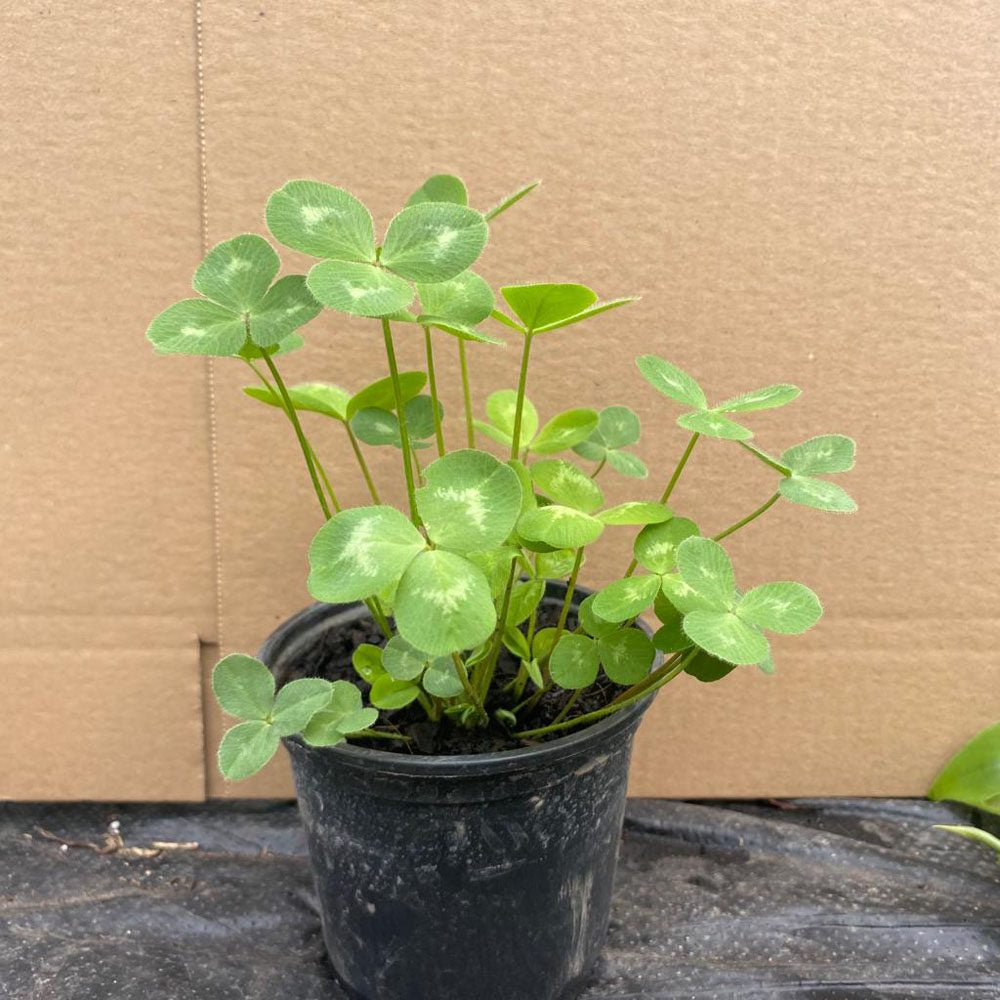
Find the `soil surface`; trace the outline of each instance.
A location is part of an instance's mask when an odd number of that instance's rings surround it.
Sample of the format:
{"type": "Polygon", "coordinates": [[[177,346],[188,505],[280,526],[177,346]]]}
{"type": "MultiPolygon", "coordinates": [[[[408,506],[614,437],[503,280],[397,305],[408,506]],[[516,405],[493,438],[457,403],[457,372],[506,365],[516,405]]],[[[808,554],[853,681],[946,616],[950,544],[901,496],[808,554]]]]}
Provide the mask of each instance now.
{"type": "MultiPolygon", "coordinates": [[[[504,647],[499,658],[490,696],[486,704],[490,717],[490,726],[468,729],[445,717],[440,722],[431,722],[417,701],[397,710],[381,710],[379,730],[394,729],[411,738],[410,743],[373,740],[352,739],[351,744],[392,752],[438,755],[480,754],[515,749],[544,742],[544,738],[533,740],[514,739],[506,729],[494,719],[492,713],[499,708],[512,709],[516,703],[513,693],[503,694],[502,690],[517,674],[520,662],[504,647]]],[[[384,646],[386,640],[373,622],[366,619],[346,628],[326,630],[313,646],[305,650],[286,675],[289,680],[298,677],[320,677],[330,680],[345,679],[357,684],[367,700],[369,686],[354,670],[351,660],[354,650],[363,643],[384,646]]],[[[553,722],[573,692],[557,688],[544,694],[530,712],[523,709],[518,716],[518,728],[523,730],[539,728],[553,722]]],[[[565,718],[573,718],[603,707],[626,688],[613,684],[602,675],[598,682],[579,696],[565,718]]],[[[561,601],[544,598],[538,609],[537,624],[538,629],[557,625],[561,601]]],[[[570,611],[565,629],[572,631],[577,625],[575,612],[570,611]]],[[[521,701],[536,689],[529,681],[521,701]]],[[[553,739],[566,733],[556,732],[553,739]]]]}

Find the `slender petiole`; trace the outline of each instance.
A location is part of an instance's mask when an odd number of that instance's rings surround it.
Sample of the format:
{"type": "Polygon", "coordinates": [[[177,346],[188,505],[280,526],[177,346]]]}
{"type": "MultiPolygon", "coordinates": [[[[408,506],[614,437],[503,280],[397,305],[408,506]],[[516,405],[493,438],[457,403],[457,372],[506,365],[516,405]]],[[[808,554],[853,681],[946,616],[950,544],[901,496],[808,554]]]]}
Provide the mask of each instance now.
{"type": "Polygon", "coordinates": [[[712,537],[714,541],[719,541],[727,537],[759,517],[763,514],[781,498],[780,492],[776,492],[763,504],[747,516],[736,522],[712,537]]]}
{"type": "Polygon", "coordinates": [[[376,504],[380,504],[381,500],[369,468],[355,434],[350,426],[349,422],[345,422],[344,426],[346,430],[353,450],[372,500],[376,504]]]}
{"type": "Polygon", "coordinates": [[[433,349],[430,326],[424,326],[425,349],[429,388],[432,404],[436,442],[439,457],[443,457],[445,453],[445,445],[439,407],[436,376],[434,362],[433,349]]]}
{"type": "Polygon", "coordinates": [[[475,448],[475,431],[469,374],[465,340],[458,337],[458,351],[463,395],[467,442],[468,448],[475,448]]]}
{"type": "Polygon", "coordinates": [[[416,507],[414,474],[411,461],[412,452],[402,396],[400,381],[390,324],[384,316],[381,321],[386,354],[393,386],[402,450],[403,462],[411,520],[415,524],[419,524],[419,518],[416,507]]]}
{"type": "Polygon", "coordinates": [[[467,696],[475,707],[482,723],[487,724],[489,720],[482,700],[472,684],[465,664],[458,652],[453,652],[452,657],[459,677],[467,696]]]}
{"type": "Polygon", "coordinates": [[[517,394],[510,457],[517,460],[520,448],[520,437],[528,368],[532,336],[531,331],[525,331],[517,394]]]}

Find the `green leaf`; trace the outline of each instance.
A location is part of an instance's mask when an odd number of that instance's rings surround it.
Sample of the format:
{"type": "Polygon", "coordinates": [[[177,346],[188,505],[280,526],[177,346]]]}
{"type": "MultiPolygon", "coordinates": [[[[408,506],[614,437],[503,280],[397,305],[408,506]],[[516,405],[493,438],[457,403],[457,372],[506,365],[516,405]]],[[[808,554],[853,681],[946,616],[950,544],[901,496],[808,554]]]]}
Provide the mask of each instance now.
{"type": "Polygon", "coordinates": [[[415,680],[422,674],[431,658],[427,653],[417,649],[399,635],[394,635],[388,641],[383,650],[382,659],[382,664],[385,670],[389,675],[398,680],[415,680]]]}
{"type": "Polygon", "coordinates": [[[223,737],[218,750],[218,765],[222,774],[229,780],[239,780],[249,777],[265,766],[273,756],[279,746],[279,738],[271,724],[260,720],[254,720],[241,723],[229,729],[223,737]]]}
{"type": "Polygon", "coordinates": [[[372,218],[367,207],[343,189],[312,180],[292,180],[271,195],[266,205],[266,219],[268,227],[276,239],[284,245],[316,257],[353,262],[373,262],[375,258],[375,239],[372,218]]]}
{"type": "Polygon", "coordinates": [[[280,688],[274,701],[271,719],[275,732],[279,736],[287,736],[304,729],[314,715],[329,703],[331,695],[331,683],[325,679],[306,677],[291,681],[280,688]]]}
{"type": "Polygon", "coordinates": [[[429,694],[441,698],[452,698],[461,695],[465,689],[452,659],[441,657],[432,660],[423,676],[422,685],[429,694]]]}
{"type": "Polygon", "coordinates": [[[648,501],[628,501],[607,509],[596,515],[607,525],[647,525],[656,524],[667,521],[671,518],[671,511],[662,504],[648,501]]]}
{"type": "Polygon", "coordinates": [[[699,534],[698,526],[691,520],[684,518],[673,518],[661,524],[652,524],[646,527],[637,535],[633,548],[634,556],[639,564],[653,573],[663,574],[672,570],[675,564],[677,546],[686,539],[699,534]]]}
{"type": "Polygon", "coordinates": [[[231,356],[243,358],[249,360],[256,360],[268,355],[272,357],[289,353],[300,348],[304,345],[304,340],[300,335],[292,333],[277,344],[264,348],[259,347],[247,338],[240,350],[231,356]]]}
{"type": "Polygon", "coordinates": [[[769,676],[774,674],[776,669],[773,657],[769,651],[768,656],[761,663],[757,664],[758,669],[764,674],[769,676]]]}
{"type": "MultiPolygon", "coordinates": [[[[597,426],[598,414],[593,409],[579,408],[565,411],[557,415],[546,423],[530,443],[530,450],[536,454],[549,454],[569,449],[587,438],[597,426]]],[[[529,440],[522,430],[521,440],[522,444],[529,440]]]]}
{"type": "Polygon", "coordinates": [[[535,181],[520,188],[500,201],[500,202],[484,213],[485,220],[489,221],[498,216],[511,207],[537,187],[541,181],[535,181]]]}
{"type": "Polygon", "coordinates": [[[404,707],[417,699],[420,693],[420,687],[411,681],[396,680],[387,673],[377,678],[370,689],[369,698],[372,705],[382,709],[390,710],[404,707]]]}
{"type": "Polygon", "coordinates": [[[654,647],[662,652],[671,653],[682,651],[691,647],[692,642],[683,631],[682,624],[682,617],[678,612],[666,622],[654,634],[652,640],[654,647]]]}
{"type": "Polygon", "coordinates": [[[587,636],[564,633],[551,653],[549,668],[552,679],[559,687],[572,690],[586,688],[596,681],[600,664],[597,644],[587,636]]]}
{"type": "Polygon", "coordinates": [[[270,716],[275,694],[275,682],[270,670],[260,660],[244,654],[234,653],[223,658],[214,667],[211,680],[213,692],[220,706],[232,716],[246,720],[267,720],[270,716]]]}
{"type": "Polygon", "coordinates": [[[599,509],[604,503],[603,493],[598,485],[580,469],[571,462],[560,460],[545,460],[534,463],[530,468],[532,479],[539,491],[555,503],[574,508],[589,514],[599,509]]]}
{"type": "Polygon", "coordinates": [[[521,661],[530,679],[538,690],[544,687],[544,680],[539,663],[536,659],[521,661]]]}
{"type": "Polygon", "coordinates": [[[337,260],[325,260],[313,266],[306,279],[306,283],[314,298],[323,305],[347,314],[365,317],[381,317],[406,308],[413,298],[413,287],[401,278],[373,265],[337,260]]]}
{"type": "Polygon", "coordinates": [[[429,465],[424,472],[426,485],[416,490],[417,508],[430,538],[439,547],[462,553],[494,548],[502,543],[511,533],[520,514],[522,495],[520,480],[514,470],[485,451],[463,449],[448,454],[429,465]]]}
{"type": "Polygon", "coordinates": [[[690,537],[681,542],[676,548],[676,564],[683,580],[719,610],[729,609],[735,604],[736,596],[735,579],[731,562],[724,548],[717,542],[708,538],[690,537]]]}
{"type": "Polygon", "coordinates": [[[604,530],[604,524],[596,518],[575,509],[560,505],[552,505],[523,513],[517,523],[518,534],[530,541],[542,542],[557,549],[575,549],[595,542],[604,530]]]}
{"type": "Polygon", "coordinates": [[[415,558],[426,546],[423,536],[401,512],[389,506],[371,506],[345,510],[335,516],[319,529],[309,548],[310,571],[308,583],[309,592],[315,599],[331,603],[355,601],[373,596],[397,580],[415,558]]]}
{"type": "Polygon", "coordinates": [[[497,321],[511,329],[513,329],[522,334],[526,332],[522,326],[512,319],[499,309],[494,308],[491,313],[491,318],[497,321]]]}
{"type": "MultiPolygon", "coordinates": [[[[664,574],[661,581],[663,597],[675,610],[684,614],[696,610],[719,610],[718,602],[705,596],[685,582],[679,575],[664,574]]],[[[658,616],[664,621],[664,616],[658,611],[658,616]]]]}
{"type": "Polygon", "coordinates": [[[800,634],[815,625],[822,615],[822,606],[816,594],[806,586],[795,582],[774,582],[755,587],[741,597],[736,608],[736,613],[744,620],[757,627],[784,634],[800,634]]]}
{"type": "Polygon", "coordinates": [[[370,407],[358,411],[350,422],[351,429],[359,440],[369,445],[378,446],[392,445],[398,448],[402,448],[402,440],[398,420],[393,412],[375,407],[370,407]]]}
{"type": "MultiPolygon", "coordinates": [[[[348,403],[346,414],[348,421],[363,408],[378,408],[393,411],[396,404],[392,377],[386,377],[373,382],[355,394],[348,403]]],[[[399,373],[399,384],[404,404],[419,394],[428,380],[426,374],[421,371],[405,371],[399,373]]]]}
{"type": "Polygon", "coordinates": [[[593,605],[594,613],[605,620],[613,622],[622,622],[638,616],[652,604],[656,595],[660,589],[660,578],[654,575],[634,575],[613,582],[597,593],[593,605]]]}
{"type": "Polygon", "coordinates": [[[352,664],[355,670],[361,678],[370,684],[379,676],[385,672],[382,662],[382,648],[371,644],[363,643],[357,647],[352,655],[352,664]]]}
{"type": "Polygon", "coordinates": [[[725,662],[700,649],[695,656],[689,661],[684,671],[704,683],[711,683],[722,679],[736,668],[736,664],[725,662]]]}
{"type": "Polygon", "coordinates": [[[628,407],[617,405],[606,407],[600,411],[597,429],[605,446],[612,449],[619,448],[634,444],[640,439],[640,423],[638,415],[628,407]]]}
{"type": "Polygon", "coordinates": [[[577,315],[597,301],[597,294],[591,289],[583,285],[567,283],[542,283],[536,284],[505,286],[500,289],[501,295],[529,332],[577,315]]]}
{"type": "Polygon", "coordinates": [[[655,659],[656,651],[648,636],[642,630],[634,628],[623,628],[603,637],[598,642],[600,660],[606,674],[610,680],[619,685],[631,685],[637,683],[647,676],[655,659]]]}
{"type": "Polygon", "coordinates": [[[436,174],[428,178],[407,200],[406,206],[431,202],[444,202],[464,206],[468,204],[468,196],[466,187],[463,181],[456,176],[447,174],[436,174]]]}
{"type": "Polygon", "coordinates": [[[518,553],[516,549],[505,545],[495,549],[464,553],[465,557],[485,575],[490,585],[492,597],[498,597],[504,592],[510,571],[511,562],[517,557],[518,553]]]}
{"type": "Polygon", "coordinates": [[[192,283],[195,291],[232,312],[245,313],[262,300],[280,268],[279,257],[269,243],[259,235],[245,234],[220,243],[210,250],[197,268],[192,283]]]}
{"type": "Polygon", "coordinates": [[[756,664],[766,659],[769,654],[768,640],[756,629],[731,612],[711,610],[696,610],[684,615],[683,628],[690,639],[701,648],[720,659],[736,664],[756,664]]]}
{"type": "Polygon", "coordinates": [[[619,450],[609,450],[607,456],[609,464],[620,474],[631,478],[644,479],[648,477],[648,470],[644,462],[637,456],[630,452],[619,450]]]}
{"type": "Polygon", "coordinates": [[[580,605],[577,612],[579,623],[586,633],[595,638],[601,638],[619,630],[621,623],[608,621],[599,616],[594,610],[593,606],[596,595],[592,594],[586,597],[580,605]]]}
{"type": "Polygon", "coordinates": [[[793,472],[805,475],[839,473],[851,470],[855,463],[856,444],[852,439],[843,435],[832,434],[814,437],[781,453],[781,459],[793,472]]]}
{"type": "Polygon", "coordinates": [[[568,576],[575,561],[576,552],[572,549],[556,549],[552,551],[539,553],[536,558],[537,572],[539,577],[543,579],[557,579],[568,576]]]}
{"type": "Polygon", "coordinates": [[[934,828],[953,833],[993,849],[998,855],[998,862],[1000,862],[1000,839],[987,831],[977,827],[939,824],[935,824],[934,828]]]}
{"type": "MultiPolygon", "coordinates": [[[[296,411],[308,411],[320,413],[338,420],[345,422],[347,405],[350,398],[348,393],[339,387],[325,383],[316,382],[300,384],[288,387],[288,394],[296,411]]],[[[272,406],[283,409],[283,403],[280,396],[263,386],[244,386],[243,391],[246,395],[272,406]]]]}
{"type": "Polygon", "coordinates": [[[798,387],[788,384],[776,384],[742,394],[727,400],[712,409],[723,412],[749,412],[777,408],[785,405],[797,398],[802,393],[798,387]]]}
{"type": "Polygon", "coordinates": [[[343,741],[347,734],[356,733],[367,729],[378,720],[378,712],[375,708],[363,707],[361,691],[353,684],[343,679],[332,682],[329,700],[326,707],[315,715],[303,731],[303,739],[311,745],[322,746],[335,745],[343,741]]]}
{"type": "Polygon", "coordinates": [[[530,471],[524,463],[517,459],[508,459],[507,463],[514,471],[520,481],[522,498],[521,505],[521,512],[534,509],[538,506],[538,500],[533,490],[533,485],[530,471]]]}
{"type": "Polygon", "coordinates": [[[928,798],[935,801],[946,800],[964,803],[978,809],[1000,815],[1000,721],[979,733],[960,750],[945,766],[936,777],[928,793],[928,798]]]}
{"type": "Polygon", "coordinates": [[[558,329],[581,322],[592,317],[628,304],[637,300],[637,297],[624,297],[602,301],[571,316],[536,328],[534,333],[538,334],[558,329]]]}
{"type": "Polygon", "coordinates": [[[539,660],[543,660],[550,655],[558,634],[558,630],[553,627],[547,627],[537,631],[532,640],[532,648],[533,658],[539,660]]]}
{"type": "Polygon", "coordinates": [[[306,278],[301,275],[289,275],[278,280],[259,303],[250,310],[249,326],[251,339],[258,347],[268,347],[281,344],[297,329],[313,319],[322,311],[322,307],[313,297],[306,286],[306,278]]]}
{"type": "Polygon", "coordinates": [[[438,549],[423,552],[412,561],[400,581],[395,604],[395,621],[400,635],[415,646],[435,657],[471,648],[487,640],[496,626],[496,616],[489,584],[485,576],[474,564],[454,553],[438,549]]]}
{"type": "Polygon", "coordinates": [[[243,346],[247,338],[245,321],[230,311],[204,299],[187,299],[176,303],[157,315],[148,328],[146,335],[158,353],[218,356],[224,357],[236,355],[243,346]]]}
{"type": "MultiPolygon", "coordinates": [[[[429,439],[435,435],[435,418],[434,403],[430,395],[418,395],[404,404],[404,412],[410,438],[419,441],[429,439]]],[[[437,405],[437,419],[443,421],[444,413],[443,405],[439,401],[437,405]]]]}
{"type": "MultiPolygon", "coordinates": [[[[491,393],[487,399],[486,412],[494,428],[500,432],[500,438],[493,438],[509,446],[512,441],[516,407],[517,394],[515,390],[506,389],[491,393]]],[[[522,406],[521,441],[526,442],[534,438],[538,427],[538,414],[536,408],[526,396],[522,406]]]]}
{"type": "Polygon", "coordinates": [[[809,507],[830,512],[851,513],[857,510],[857,505],[847,492],[834,483],[794,473],[789,477],[783,478],[779,484],[779,491],[784,498],[792,502],[809,507]]]}
{"type": "Polygon", "coordinates": [[[475,326],[490,316],[494,305],[493,293],[488,283],[474,272],[466,270],[447,281],[429,284],[418,284],[417,288],[423,312],[432,316],[471,326],[475,326]]]}
{"type": "Polygon", "coordinates": [[[424,283],[435,283],[449,280],[469,268],[480,255],[487,242],[488,226],[479,212],[463,206],[441,202],[426,202],[405,208],[393,218],[388,227],[380,259],[383,266],[405,278],[424,283]]]}
{"type": "Polygon", "coordinates": [[[508,611],[507,623],[512,626],[516,626],[527,620],[537,608],[545,592],[545,585],[544,580],[534,580],[516,584],[512,589],[508,611]]]}
{"type": "Polygon", "coordinates": [[[582,457],[591,461],[599,462],[606,459],[608,452],[600,435],[599,430],[595,430],[588,438],[573,446],[573,451],[582,457]]]}
{"type": "Polygon", "coordinates": [[[524,660],[530,659],[531,653],[527,640],[523,633],[515,627],[508,625],[504,630],[502,638],[505,646],[513,655],[519,659],[524,660]]]}
{"type": "Polygon", "coordinates": [[[635,360],[641,374],[652,387],[662,394],[674,400],[699,409],[706,409],[708,404],[704,392],[694,378],[675,366],[655,355],[643,355],[635,360]]]}
{"type": "Polygon", "coordinates": [[[677,418],[677,425],[687,430],[718,439],[743,441],[751,438],[754,434],[749,429],[712,410],[706,410],[684,414],[677,418]]]}

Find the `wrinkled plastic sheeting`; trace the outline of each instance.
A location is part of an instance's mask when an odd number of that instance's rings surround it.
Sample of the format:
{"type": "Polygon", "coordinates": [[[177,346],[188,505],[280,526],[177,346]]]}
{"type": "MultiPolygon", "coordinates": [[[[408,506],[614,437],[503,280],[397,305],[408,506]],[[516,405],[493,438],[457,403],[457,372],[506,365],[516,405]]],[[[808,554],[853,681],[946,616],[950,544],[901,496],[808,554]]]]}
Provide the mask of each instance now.
{"type": "MultiPolygon", "coordinates": [[[[585,1000],[676,1000],[687,998],[850,1000],[886,998],[1000,999],[1000,870],[988,850],[931,828],[933,822],[968,822],[966,810],[918,801],[840,799],[761,803],[630,802],[608,943],[585,1000]]],[[[202,806],[0,805],[0,997],[21,1000],[348,1000],[325,963],[304,841],[293,803],[215,803],[202,806]],[[104,840],[114,820],[122,842],[104,840]]],[[[475,1000],[474,956],[469,956],[470,986],[466,1000],[475,1000]]]]}

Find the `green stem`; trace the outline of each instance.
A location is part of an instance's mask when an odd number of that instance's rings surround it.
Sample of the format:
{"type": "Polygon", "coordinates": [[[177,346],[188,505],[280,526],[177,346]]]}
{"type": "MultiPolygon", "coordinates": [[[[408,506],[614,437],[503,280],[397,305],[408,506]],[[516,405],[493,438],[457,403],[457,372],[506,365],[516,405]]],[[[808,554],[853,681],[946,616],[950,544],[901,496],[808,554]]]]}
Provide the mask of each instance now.
{"type": "Polygon", "coordinates": [[[582,546],[576,550],[576,556],[568,582],[565,598],[561,609],[552,646],[553,651],[558,643],[563,633],[575,592],[576,584],[584,553],[584,547],[582,546]]]}
{"type": "Polygon", "coordinates": [[[339,512],[341,508],[338,503],[335,493],[329,478],[324,468],[310,442],[307,442],[311,456],[316,469],[330,497],[336,511],[339,512]]]}
{"type": "Polygon", "coordinates": [[[506,621],[508,616],[513,585],[516,578],[516,560],[512,560],[502,602],[501,608],[493,638],[493,642],[489,654],[483,662],[483,666],[476,679],[476,688],[484,702],[487,697],[495,672],[502,646],[503,634],[506,627],[506,621]]]}
{"type": "Polygon", "coordinates": [[[465,340],[458,337],[458,349],[464,405],[464,413],[466,426],[467,444],[469,448],[475,448],[475,431],[469,374],[465,340]]]}
{"type": "Polygon", "coordinates": [[[524,335],[524,345],[519,376],[510,458],[517,459],[519,454],[520,444],[520,436],[530,351],[532,339],[532,334],[526,331],[524,335]]]}
{"type": "Polygon", "coordinates": [[[712,537],[714,541],[719,541],[740,529],[762,515],[780,499],[781,494],[777,491],[763,504],[755,510],[753,512],[712,537]]]}
{"type": "Polygon", "coordinates": [[[459,653],[455,652],[452,655],[456,670],[461,681],[464,689],[471,702],[475,707],[482,723],[487,725],[489,720],[482,701],[473,686],[470,679],[466,666],[459,653]]]}
{"type": "Polygon", "coordinates": [[[681,673],[697,651],[695,648],[689,655],[680,661],[654,685],[647,688],[624,701],[610,704],[600,709],[557,723],[553,723],[537,729],[523,731],[512,734],[514,738],[530,739],[593,722],[616,712],[651,694],[668,683],[681,673]]]}
{"type": "Polygon", "coordinates": [[[344,426],[357,461],[367,486],[372,501],[376,504],[380,504],[381,500],[369,468],[357,439],[351,427],[349,422],[345,422],[344,426]]]}
{"type": "Polygon", "coordinates": [[[599,462],[595,469],[591,474],[590,479],[596,479],[599,474],[603,469],[607,461],[607,456],[605,455],[599,462]]]}
{"type": "Polygon", "coordinates": [[[616,704],[626,700],[654,685],[657,681],[668,673],[682,656],[686,656],[686,651],[681,651],[668,658],[661,666],[640,681],[626,689],[612,700],[610,704],[616,704]]]}
{"type": "Polygon", "coordinates": [[[397,416],[399,425],[404,469],[411,520],[418,525],[419,519],[416,508],[414,475],[411,463],[411,449],[393,340],[389,321],[384,316],[381,321],[386,354],[393,386],[397,416]]]}
{"type": "MultiPolygon", "coordinates": [[[[286,387],[271,356],[265,352],[261,352],[277,388],[285,409],[286,414],[291,422],[303,454],[312,483],[324,515],[327,520],[332,516],[328,502],[320,483],[314,461],[311,448],[306,438],[286,387]]],[[[335,496],[331,494],[331,501],[335,510],[339,512],[340,507],[335,496]]]]}
{"type": "Polygon", "coordinates": [[[430,327],[424,326],[425,349],[429,389],[432,402],[436,442],[439,457],[443,457],[445,453],[445,445],[439,407],[436,376],[434,363],[432,339],[430,327]]]}
{"type": "Polygon", "coordinates": [[[382,739],[405,742],[407,743],[412,742],[412,737],[406,736],[402,734],[395,734],[369,729],[350,734],[350,738],[378,738],[382,739]]]}
{"type": "Polygon", "coordinates": [[[553,721],[553,724],[560,723],[567,715],[582,693],[583,688],[573,691],[553,721]]]}

